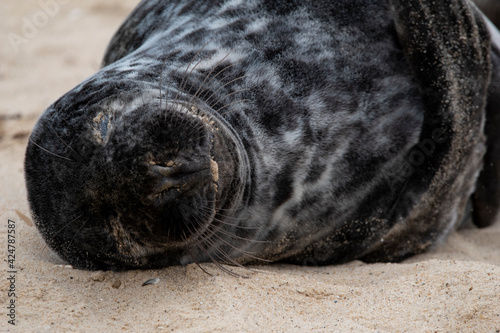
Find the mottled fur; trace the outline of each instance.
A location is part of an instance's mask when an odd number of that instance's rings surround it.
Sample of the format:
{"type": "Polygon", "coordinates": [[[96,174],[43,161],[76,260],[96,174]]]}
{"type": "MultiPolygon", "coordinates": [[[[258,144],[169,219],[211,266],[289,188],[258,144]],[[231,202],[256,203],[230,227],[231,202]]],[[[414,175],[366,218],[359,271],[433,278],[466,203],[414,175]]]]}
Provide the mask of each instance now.
{"type": "MultiPolygon", "coordinates": [[[[466,207],[481,169],[485,143],[483,132],[486,94],[491,71],[488,36],[477,11],[464,2],[448,1],[455,7],[419,8],[411,2],[354,0],[338,1],[142,1],[111,40],[101,70],[62,97],[45,111],[33,131],[26,158],[26,175],[30,204],[39,229],[56,252],[75,266],[97,269],[110,268],[156,267],[197,261],[258,262],[258,258],[310,264],[339,263],[354,259],[373,261],[396,261],[423,250],[444,237],[466,217],[466,207]],[[200,184],[199,192],[168,202],[170,215],[145,199],[161,181],[151,175],[151,165],[177,159],[198,164],[198,157],[217,163],[221,180],[200,184]],[[444,19],[450,10],[466,23],[444,19]],[[458,45],[445,45],[448,37],[462,42],[458,45]],[[417,23],[411,11],[425,12],[417,23]],[[426,26],[427,15],[434,16],[434,25],[426,26]]],[[[494,171],[487,179],[499,177],[494,171]]]]}

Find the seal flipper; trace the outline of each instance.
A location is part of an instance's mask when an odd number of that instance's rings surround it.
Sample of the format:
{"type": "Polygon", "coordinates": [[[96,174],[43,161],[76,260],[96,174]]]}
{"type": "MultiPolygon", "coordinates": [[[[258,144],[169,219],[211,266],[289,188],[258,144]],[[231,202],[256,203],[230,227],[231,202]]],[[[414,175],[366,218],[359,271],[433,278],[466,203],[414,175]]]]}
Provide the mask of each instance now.
{"type": "Polygon", "coordinates": [[[500,210],[500,34],[496,27],[485,18],[487,24],[491,35],[492,48],[491,50],[492,74],[490,86],[488,88],[488,95],[486,109],[486,116],[485,131],[487,142],[487,150],[484,159],[484,166],[478,179],[477,186],[472,199],[473,203],[473,222],[479,227],[487,227],[495,222],[500,210]]]}
{"type": "MultiPolygon", "coordinates": [[[[397,261],[422,251],[446,235],[461,221],[480,169],[484,152],[484,110],[491,69],[489,56],[490,46],[487,29],[479,13],[465,0],[432,1],[428,0],[389,0],[399,39],[420,89],[424,108],[424,119],[419,142],[415,148],[431,140],[436,144],[434,149],[406,180],[405,188],[389,219],[390,228],[384,236],[362,259],[366,261],[397,261]],[[420,198],[414,206],[407,207],[407,203],[413,201],[416,196],[420,198]]],[[[412,148],[405,159],[411,161],[412,148]]]]}

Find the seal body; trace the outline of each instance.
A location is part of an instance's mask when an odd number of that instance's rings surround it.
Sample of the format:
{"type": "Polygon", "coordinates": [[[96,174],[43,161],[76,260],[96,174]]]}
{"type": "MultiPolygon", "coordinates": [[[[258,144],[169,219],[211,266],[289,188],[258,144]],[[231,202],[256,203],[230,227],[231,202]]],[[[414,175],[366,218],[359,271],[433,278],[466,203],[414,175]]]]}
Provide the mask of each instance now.
{"type": "MultiPolygon", "coordinates": [[[[496,211],[496,201],[486,203],[484,197],[472,198],[488,148],[484,127],[490,77],[495,69],[489,35],[478,11],[467,2],[457,1],[422,9],[420,1],[405,3],[361,0],[300,2],[290,1],[142,1],[117,32],[108,47],[101,70],[64,95],[44,112],[32,132],[24,163],[29,202],[39,230],[53,249],[73,266],[92,269],[148,268],[195,262],[258,263],[260,259],[311,264],[331,264],[357,259],[372,261],[396,261],[422,251],[442,239],[468,216],[471,204],[480,211],[489,203],[488,225],[496,211]],[[418,23],[414,12],[424,13],[418,23]]],[[[494,168],[484,175],[485,182],[497,181],[498,173],[494,168]]]]}

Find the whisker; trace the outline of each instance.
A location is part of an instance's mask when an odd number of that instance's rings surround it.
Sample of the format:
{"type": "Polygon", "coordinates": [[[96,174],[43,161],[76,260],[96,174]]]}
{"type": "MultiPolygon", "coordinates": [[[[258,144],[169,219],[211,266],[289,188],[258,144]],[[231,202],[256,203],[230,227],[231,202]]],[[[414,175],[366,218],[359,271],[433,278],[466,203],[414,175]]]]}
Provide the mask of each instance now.
{"type": "Polygon", "coordinates": [[[250,101],[247,99],[240,99],[242,100],[238,100],[231,103],[229,103],[220,108],[215,111],[219,113],[222,115],[224,115],[228,113],[230,111],[228,111],[221,113],[219,112],[222,110],[229,107],[234,104],[250,101]]]}
{"type": "Polygon", "coordinates": [[[72,162],[76,162],[75,161],[69,158],[62,156],[59,155],[50,151],[34,142],[30,137],[30,142],[39,148],[48,153],[59,158],[72,162]]]}
{"type": "MultiPolygon", "coordinates": [[[[194,131],[199,131],[201,132],[199,136],[195,139],[198,140],[200,140],[203,136],[204,135],[203,130],[204,126],[206,126],[202,123],[201,122],[194,124],[194,125],[190,131],[186,136],[186,137],[190,137],[196,132],[194,131]]],[[[189,124],[192,125],[193,125],[193,123],[189,124]]]]}
{"type": "Polygon", "coordinates": [[[271,262],[273,261],[269,260],[255,256],[255,252],[252,252],[246,251],[235,246],[218,235],[216,230],[214,233],[214,236],[218,238],[221,242],[223,242],[234,250],[239,252],[251,258],[261,261],[267,262],[271,262]]]}
{"type": "MultiPolygon", "coordinates": [[[[228,262],[236,266],[241,267],[241,268],[250,270],[251,269],[245,267],[237,262],[226,253],[223,251],[217,246],[215,246],[214,242],[208,238],[203,240],[204,243],[207,243],[218,252],[212,254],[216,256],[216,258],[217,258],[223,262],[228,262]]],[[[218,268],[231,275],[237,277],[241,277],[241,275],[233,272],[230,270],[224,267],[223,265],[213,258],[211,254],[208,251],[204,253],[211,259],[213,263],[217,265],[218,268]]]]}
{"type": "MultiPolygon", "coordinates": [[[[225,271],[227,270],[218,263],[211,255],[208,251],[203,245],[204,242],[207,242],[207,239],[203,239],[203,237],[200,237],[202,238],[195,241],[196,245],[197,248],[202,251],[205,255],[206,256],[222,270],[225,271]]],[[[193,249],[189,249],[189,252],[193,260],[197,265],[203,271],[211,276],[214,276],[211,274],[203,268],[201,266],[198,262],[195,255],[193,255],[192,250],[193,249]]],[[[195,221],[200,225],[200,224],[197,220],[199,219],[195,217],[195,221]]],[[[191,230],[190,226],[186,225],[187,228],[191,230]]],[[[233,272],[226,272],[229,274],[233,273],[234,274],[233,272]]]]}
{"type": "Polygon", "coordinates": [[[159,108],[161,111],[162,107],[162,94],[163,78],[163,74],[165,70],[167,64],[166,62],[170,57],[172,54],[178,51],[178,49],[175,49],[168,54],[167,54],[164,60],[162,61],[164,62],[160,75],[159,93],[160,95],[159,108]]]}
{"type": "MultiPolygon", "coordinates": [[[[234,272],[227,268],[223,266],[223,263],[232,265],[250,271],[251,269],[242,265],[236,261],[221,249],[212,243],[211,245],[215,248],[217,252],[213,254],[222,262],[217,261],[213,261],[217,266],[220,269],[226,273],[234,277],[239,277],[248,278],[248,276],[242,275],[234,272]]],[[[212,259],[210,255],[208,256],[212,259]]],[[[206,241],[209,243],[211,242],[206,241]]]]}
{"type": "Polygon", "coordinates": [[[249,75],[245,75],[238,77],[230,81],[229,81],[214,91],[205,102],[206,104],[210,104],[210,101],[217,92],[221,90],[221,89],[234,82],[242,79],[248,76],[249,75]]]}
{"type": "Polygon", "coordinates": [[[193,261],[202,271],[210,276],[214,276],[213,275],[204,269],[200,264],[196,258],[197,257],[193,255],[192,250],[193,249],[189,249],[189,253],[193,261]]]}
{"type": "Polygon", "coordinates": [[[206,75],[204,80],[196,92],[189,101],[188,104],[188,109],[192,101],[197,97],[198,93],[202,92],[205,90],[201,91],[204,87],[207,80],[216,68],[230,55],[231,51],[230,51],[220,60],[218,62],[207,75],[206,75]]]}
{"type": "MultiPolygon", "coordinates": [[[[167,117],[168,101],[168,95],[170,91],[170,86],[173,81],[173,77],[168,83],[165,96],[165,121],[167,121],[167,117]]],[[[179,65],[174,72],[177,72],[182,65],[179,65]]],[[[176,99],[174,98],[173,102],[175,103],[176,99]]],[[[172,116],[173,118],[173,113],[172,116]]]]}
{"type": "MultiPolygon", "coordinates": [[[[211,232],[209,237],[207,234],[203,240],[209,242],[210,237],[217,237],[220,241],[224,243],[228,246],[248,257],[258,260],[266,262],[272,262],[268,260],[261,258],[255,256],[253,252],[246,251],[242,249],[238,248],[223,238],[218,234],[223,234],[229,237],[242,240],[247,243],[258,243],[262,242],[267,243],[267,241],[258,241],[241,237],[227,232],[221,228],[213,224],[208,227],[211,232]]],[[[237,263],[230,257],[225,253],[224,254],[230,261],[236,263],[239,267],[242,264],[237,263]]],[[[200,216],[195,216],[195,220],[204,219],[201,221],[207,219],[200,216]]],[[[218,250],[220,249],[216,246],[215,247],[215,243],[212,239],[211,245],[218,250]]]]}
{"type": "MultiPolygon", "coordinates": [[[[243,229],[248,230],[256,230],[260,228],[260,226],[255,227],[245,226],[236,225],[230,222],[225,221],[215,217],[212,219],[222,224],[229,225],[235,228],[243,229]]],[[[232,217],[218,213],[220,211],[225,209],[219,209],[216,211],[218,211],[216,215],[220,216],[220,217],[228,219],[228,220],[241,221],[245,220],[245,218],[241,217],[240,218],[236,217],[232,217]]],[[[211,213],[211,211],[208,211],[208,208],[200,207],[198,208],[203,211],[205,208],[207,213],[211,213]]]]}
{"type": "MultiPolygon", "coordinates": [[[[174,99],[175,100],[177,100],[178,95],[179,91],[182,91],[185,83],[186,77],[187,79],[186,75],[190,67],[193,63],[194,61],[207,45],[213,41],[213,39],[210,39],[207,43],[203,45],[193,57],[191,61],[186,68],[180,85],[179,86],[177,93],[174,99]]],[[[200,60],[191,70],[191,71],[188,77],[189,77],[194,69],[202,60],[200,60]]]]}
{"type": "MultiPolygon", "coordinates": [[[[221,263],[216,260],[208,253],[207,254],[208,256],[211,260],[217,267],[218,268],[225,273],[230,275],[231,276],[240,278],[247,278],[249,277],[245,276],[235,273],[232,271],[223,266],[221,263]]],[[[215,254],[219,260],[220,259],[221,259],[219,255],[215,254]]]]}
{"type": "Polygon", "coordinates": [[[217,231],[225,235],[232,238],[242,240],[251,243],[263,243],[261,244],[269,243],[269,241],[263,241],[259,240],[251,239],[246,238],[232,234],[226,231],[222,231],[223,229],[221,228],[217,231]]]}
{"type": "Polygon", "coordinates": [[[42,253],[45,251],[48,245],[49,244],[53,241],[56,236],[60,233],[68,226],[80,218],[81,218],[81,214],[74,219],[67,223],[61,228],[45,242],[45,245],[43,249],[42,248],[42,253]]]}
{"type": "MultiPolygon", "coordinates": [[[[257,230],[261,228],[259,227],[254,227],[237,225],[230,222],[225,221],[221,219],[214,217],[213,220],[221,224],[231,226],[238,229],[247,230],[257,230]]],[[[227,217],[225,218],[230,219],[232,219],[233,218],[227,217]]],[[[239,219],[242,220],[244,219],[239,219]]]]}
{"type": "Polygon", "coordinates": [[[235,94],[251,90],[247,88],[243,89],[237,90],[233,92],[226,95],[215,102],[211,105],[210,104],[210,108],[211,108],[223,100],[235,94]]]}
{"type": "Polygon", "coordinates": [[[50,127],[52,131],[57,137],[66,147],[72,151],[77,155],[80,157],[82,157],[81,155],[65,142],[57,133],[54,129],[51,123],[50,126],[50,127]]]}
{"type": "MultiPolygon", "coordinates": [[[[219,218],[215,217],[212,218],[212,219],[220,224],[227,225],[237,229],[246,230],[257,230],[261,228],[259,227],[257,227],[243,226],[232,223],[228,221],[225,221],[219,218]]],[[[245,220],[242,218],[235,218],[227,217],[228,216],[224,217],[230,220],[233,219],[236,221],[237,220],[245,220]]]]}
{"type": "Polygon", "coordinates": [[[89,221],[88,218],[76,232],[72,238],[70,239],[69,244],[71,244],[78,234],[83,228],[87,223],[89,221]]]}
{"type": "MultiPolygon", "coordinates": [[[[210,85],[215,78],[217,78],[217,76],[225,71],[230,68],[235,66],[235,64],[231,64],[222,69],[212,77],[210,81],[209,81],[207,85],[210,85]]],[[[209,90],[206,90],[203,96],[202,96],[199,98],[203,100],[206,96],[208,94],[209,90]]]]}

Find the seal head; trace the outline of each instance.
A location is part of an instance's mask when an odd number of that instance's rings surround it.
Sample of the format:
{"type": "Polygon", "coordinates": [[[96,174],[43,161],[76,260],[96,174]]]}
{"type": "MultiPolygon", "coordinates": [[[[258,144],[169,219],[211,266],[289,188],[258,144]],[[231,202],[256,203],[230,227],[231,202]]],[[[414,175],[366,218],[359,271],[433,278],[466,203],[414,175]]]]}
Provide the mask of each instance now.
{"type": "Polygon", "coordinates": [[[193,105],[166,102],[160,109],[157,91],[143,91],[125,96],[119,94],[86,106],[84,112],[75,111],[77,120],[58,116],[62,111],[57,103],[47,111],[37,124],[27,151],[26,170],[30,200],[37,225],[45,235],[51,247],[58,249],[63,258],[75,266],[97,269],[115,267],[150,267],[178,264],[183,252],[206,237],[215,227],[217,211],[232,210],[240,181],[238,166],[240,162],[229,149],[234,146],[225,126],[193,105]],[[41,149],[41,143],[52,150],[41,149]],[[41,221],[52,221],[48,225],[41,221]],[[63,132],[54,129],[64,128],[63,132]]]}

